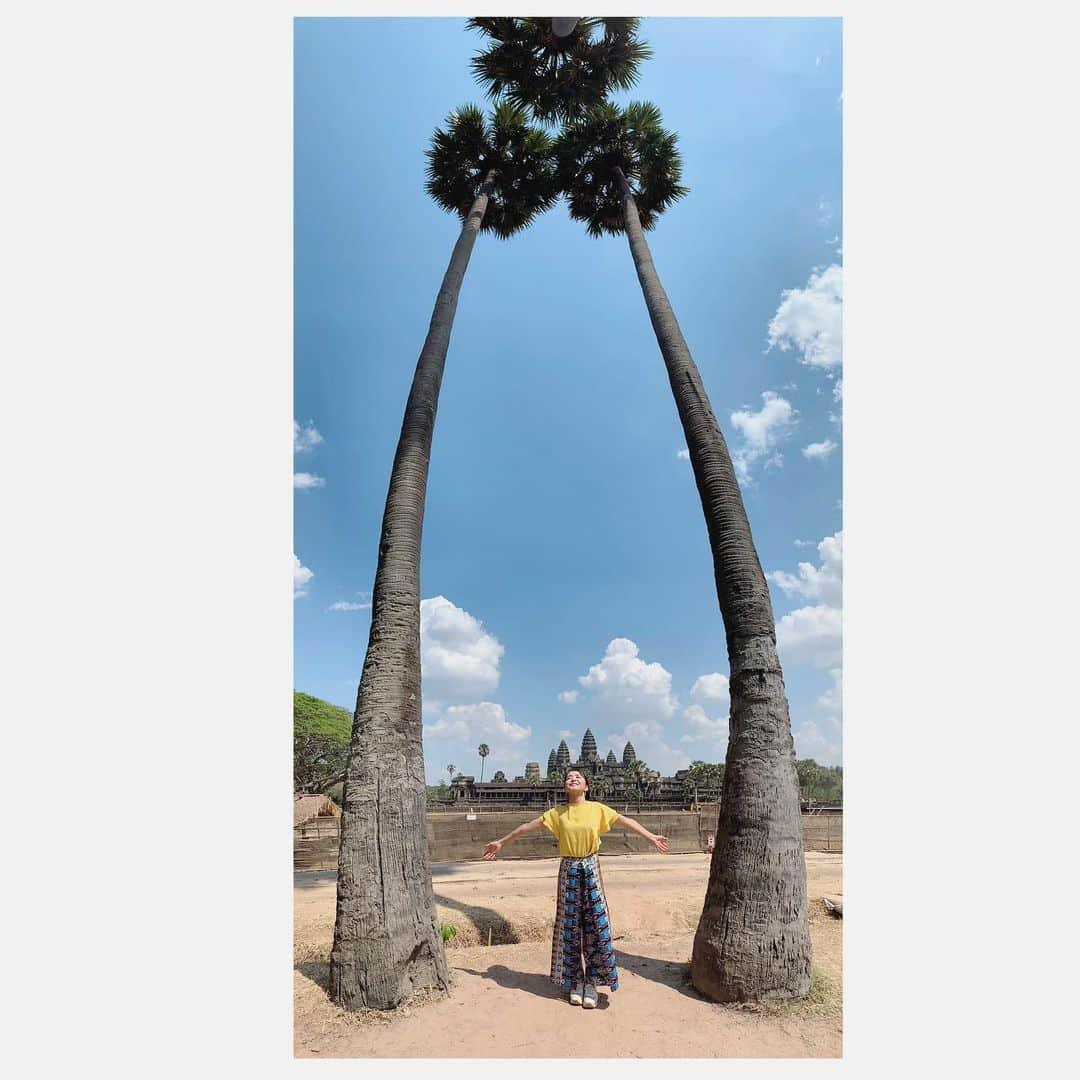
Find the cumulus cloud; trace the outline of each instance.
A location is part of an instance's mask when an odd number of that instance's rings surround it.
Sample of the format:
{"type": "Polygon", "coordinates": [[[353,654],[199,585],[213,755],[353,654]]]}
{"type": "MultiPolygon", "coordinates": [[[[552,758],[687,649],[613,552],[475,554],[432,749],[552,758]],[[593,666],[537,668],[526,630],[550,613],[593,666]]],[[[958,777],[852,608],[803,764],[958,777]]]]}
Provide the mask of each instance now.
{"type": "Polygon", "coordinates": [[[688,448],[684,447],[678,451],[676,456],[680,460],[690,461],[690,454],[688,448]]]}
{"type": "Polygon", "coordinates": [[[796,756],[801,759],[812,758],[819,764],[829,766],[841,764],[841,737],[839,724],[834,721],[825,720],[821,721],[806,720],[793,733],[796,756]]]}
{"type": "Polygon", "coordinates": [[[325,487],[326,482],[324,478],[305,472],[296,472],[293,477],[294,489],[299,490],[307,490],[325,487]]]}
{"type": "Polygon", "coordinates": [[[810,444],[801,449],[803,456],[811,460],[826,460],[836,448],[838,444],[829,438],[819,442],[810,444]]]}
{"type": "Polygon", "coordinates": [[[628,720],[648,720],[673,716],[679,703],[671,693],[672,676],[659,662],[647,663],[639,657],[639,649],[635,642],[626,638],[614,638],[608,645],[603,659],[597,664],[591,666],[586,674],[578,679],[582,687],[590,691],[590,702],[596,712],[603,714],[605,719],[612,717],[628,720]]]}
{"type": "Polygon", "coordinates": [[[768,327],[768,346],[783,351],[796,350],[801,363],[828,370],[839,366],[842,362],[842,267],[835,263],[822,270],[812,271],[806,287],[784,290],[780,303],[768,327]]]}
{"type": "Polygon", "coordinates": [[[565,704],[576,704],[578,701],[580,691],[575,690],[558,693],[557,700],[565,704]]]}
{"type": "Polygon", "coordinates": [[[421,600],[420,608],[421,663],[424,697],[434,702],[457,703],[477,701],[487,695],[499,685],[499,666],[504,648],[494,636],[486,632],[478,619],[443,596],[421,600]]]}
{"type": "Polygon", "coordinates": [[[840,662],[842,654],[842,618],[840,609],[826,604],[820,604],[810,607],[804,607],[783,616],[776,625],[778,650],[783,665],[808,661],[818,666],[829,667],[840,662]]]}
{"type": "Polygon", "coordinates": [[[440,715],[433,723],[423,723],[423,735],[424,739],[433,738],[454,738],[467,739],[470,733],[467,723],[462,719],[458,718],[452,719],[444,715],[440,715]]]}
{"type": "Polygon", "coordinates": [[[516,724],[509,720],[502,705],[486,701],[469,704],[453,705],[446,709],[444,715],[447,722],[451,724],[464,724],[469,736],[489,738],[497,747],[508,743],[519,743],[530,737],[531,731],[529,727],[516,724]]]}
{"type": "Polygon", "coordinates": [[[726,754],[729,735],[729,716],[725,714],[711,719],[703,707],[697,704],[691,704],[682,712],[687,730],[680,740],[684,744],[706,744],[708,748],[700,747],[695,753],[705,753],[708,759],[722,761],[726,754]]]}
{"type": "Polygon", "coordinates": [[[699,677],[694,683],[690,692],[691,697],[708,702],[728,702],[730,695],[728,676],[718,673],[711,673],[699,677]]]}
{"type": "Polygon", "coordinates": [[[316,429],[313,422],[309,421],[307,426],[303,427],[294,419],[293,423],[294,445],[294,453],[299,453],[312,449],[325,441],[322,436],[316,429]]]}
{"type": "Polygon", "coordinates": [[[640,657],[638,645],[628,638],[615,638],[609,642],[603,658],[578,679],[583,691],[580,699],[588,711],[589,723],[605,753],[610,748],[620,758],[626,741],[633,742],[636,752],[649,766],[666,772],[684,767],[690,762],[682,750],[668,745],[665,726],[676,714],[679,702],[672,692],[672,676],[659,662],[647,662],[640,657]]]}
{"type": "Polygon", "coordinates": [[[843,572],[843,530],[824,538],[817,545],[820,561],[818,567],[808,562],[799,562],[797,576],[783,571],[775,571],[766,574],[766,579],[777,585],[789,596],[797,596],[837,606],[841,603],[843,572]]]}
{"type": "Polygon", "coordinates": [[[302,565],[299,559],[294,552],[294,599],[305,596],[306,594],[306,586],[313,576],[313,572],[307,567],[302,565]]]}
{"type": "Polygon", "coordinates": [[[762,395],[763,405],[756,413],[746,408],[731,413],[731,422],[742,438],[742,442],[733,451],[732,458],[738,479],[742,482],[750,481],[753,464],[764,458],[766,467],[782,465],[782,455],[777,448],[780,443],[790,436],[797,422],[798,414],[789,401],[772,391],[766,391],[762,395]]]}
{"type": "Polygon", "coordinates": [[[838,719],[842,718],[842,668],[834,668],[828,671],[833,683],[818,699],[818,704],[832,716],[838,719]]]}

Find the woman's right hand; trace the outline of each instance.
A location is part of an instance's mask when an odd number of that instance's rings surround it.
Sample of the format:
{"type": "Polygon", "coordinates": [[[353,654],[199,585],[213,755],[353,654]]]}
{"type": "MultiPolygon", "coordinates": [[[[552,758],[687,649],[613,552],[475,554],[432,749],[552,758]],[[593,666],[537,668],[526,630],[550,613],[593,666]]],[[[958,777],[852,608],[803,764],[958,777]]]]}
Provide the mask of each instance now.
{"type": "Polygon", "coordinates": [[[488,860],[493,860],[497,855],[503,845],[503,841],[499,840],[494,840],[486,845],[483,854],[483,859],[488,860]]]}

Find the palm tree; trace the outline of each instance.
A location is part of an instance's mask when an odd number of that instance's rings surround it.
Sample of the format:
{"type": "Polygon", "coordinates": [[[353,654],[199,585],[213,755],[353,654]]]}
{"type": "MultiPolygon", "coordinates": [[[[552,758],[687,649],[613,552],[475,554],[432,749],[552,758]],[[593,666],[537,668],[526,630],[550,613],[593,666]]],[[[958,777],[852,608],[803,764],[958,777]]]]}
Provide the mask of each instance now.
{"type": "Polygon", "coordinates": [[[720,610],[725,627],[730,667],[730,733],[716,843],[704,905],[693,948],[691,971],[694,986],[709,998],[721,1001],[803,997],[810,987],[810,944],[807,922],[806,878],[798,790],[787,699],[775,641],[775,625],[769,592],[756,551],[729,452],[700,377],[654,265],[644,234],[670,204],[685,194],[675,135],[663,129],[658,108],[640,102],[621,109],[605,103],[569,125],[558,140],[560,181],[569,199],[571,217],[585,222],[591,235],[625,232],[684,431],[708,531],[720,610]]]}
{"type": "Polygon", "coordinates": [[[486,757],[490,755],[490,747],[485,743],[481,743],[478,748],[478,753],[481,758],[481,766],[482,764],[480,782],[483,782],[483,776],[485,761],[486,757]]]}
{"type": "Polygon", "coordinates": [[[448,764],[447,769],[448,773],[452,779],[456,773],[457,769],[456,765],[452,764],[448,764]]]}
{"type": "Polygon", "coordinates": [[[489,40],[488,48],[470,61],[475,77],[493,99],[503,95],[514,104],[531,110],[536,119],[545,121],[564,120],[579,114],[584,107],[602,102],[609,91],[629,89],[636,80],[641,62],[652,54],[648,46],[635,37],[641,19],[626,17],[563,19],[486,17],[468,19],[468,27],[485,35],[489,40]]]}
{"type": "Polygon", "coordinates": [[[408,399],[391,474],[380,537],[369,640],[358,693],[344,789],[330,986],[331,998],[346,1009],[394,1007],[416,988],[448,988],[448,973],[436,917],[426,846],[424,766],[422,750],[419,618],[419,558],[430,450],[441,382],[458,296],[477,233],[484,230],[509,238],[555,201],[550,136],[527,123],[524,112],[502,103],[488,122],[479,108],[468,106],[451,114],[445,129],[435,130],[429,154],[427,190],[439,205],[461,217],[463,225],[441,285],[408,399]]]}

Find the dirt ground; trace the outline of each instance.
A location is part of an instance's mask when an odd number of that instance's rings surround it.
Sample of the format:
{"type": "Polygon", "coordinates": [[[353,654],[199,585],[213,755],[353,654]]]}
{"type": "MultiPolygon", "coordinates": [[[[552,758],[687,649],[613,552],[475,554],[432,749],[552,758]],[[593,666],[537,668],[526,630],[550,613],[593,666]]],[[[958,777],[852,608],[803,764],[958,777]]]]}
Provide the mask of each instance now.
{"type": "Polygon", "coordinates": [[[328,1001],[327,988],[335,902],[334,872],[295,873],[294,1053],[296,1057],[464,1058],[564,1057],[571,1046],[575,1057],[709,1058],[774,1057],[839,1057],[842,1052],[842,921],[825,912],[822,895],[842,896],[842,855],[807,852],[814,981],[809,999],[800,1003],[726,1007],[703,1000],[688,981],[688,962],[708,876],[709,855],[631,855],[605,858],[601,864],[615,938],[621,985],[615,994],[600,988],[598,1009],[588,1011],[572,1006],[548,978],[557,859],[452,863],[431,868],[440,923],[454,925],[459,932],[447,948],[453,992],[413,1002],[392,1012],[347,1014],[328,1001]]]}

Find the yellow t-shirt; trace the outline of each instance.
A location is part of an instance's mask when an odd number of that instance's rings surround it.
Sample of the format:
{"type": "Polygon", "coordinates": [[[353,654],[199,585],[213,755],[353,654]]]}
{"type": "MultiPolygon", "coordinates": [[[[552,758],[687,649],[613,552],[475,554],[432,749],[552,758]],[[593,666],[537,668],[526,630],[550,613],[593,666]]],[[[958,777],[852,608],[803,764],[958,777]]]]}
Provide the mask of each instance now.
{"type": "Polygon", "coordinates": [[[601,843],[600,835],[607,832],[620,816],[617,812],[602,803],[586,800],[576,806],[564,805],[549,809],[540,817],[546,828],[558,839],[560,856],[583,857],[596,853],[601,843]]]}

